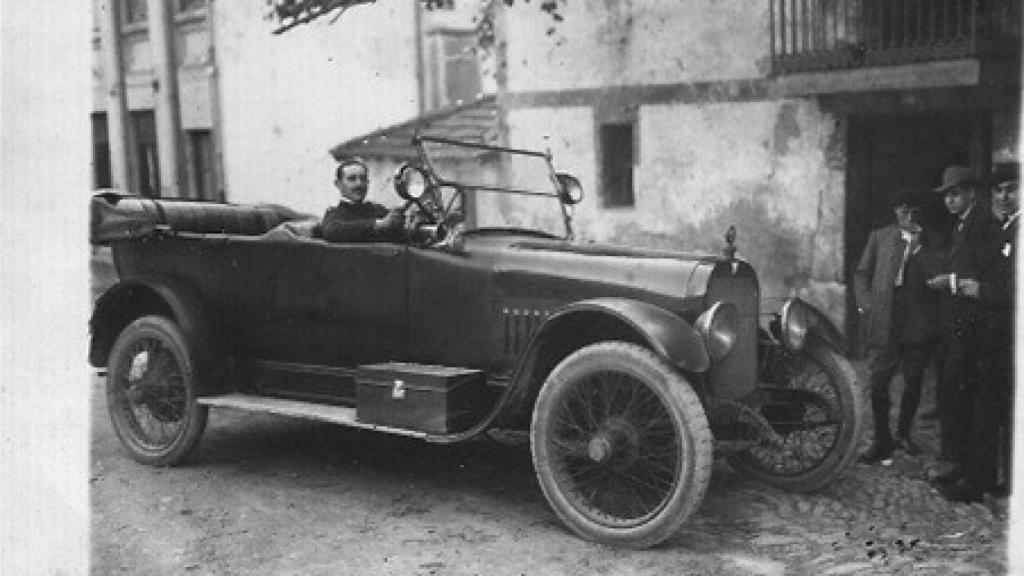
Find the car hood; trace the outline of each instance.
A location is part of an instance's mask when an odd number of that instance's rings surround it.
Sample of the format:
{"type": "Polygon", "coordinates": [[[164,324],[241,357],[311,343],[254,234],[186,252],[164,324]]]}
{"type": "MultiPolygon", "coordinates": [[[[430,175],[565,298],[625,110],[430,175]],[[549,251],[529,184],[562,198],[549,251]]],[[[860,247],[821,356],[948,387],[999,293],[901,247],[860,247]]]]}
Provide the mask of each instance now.
{"type": "Polygon", "coordinates": [[[747,264],[741,261],[732,261],[720,256],[638,248],[594,243],[578,243],[561,240],[522,239],[493,242],[485,242],[476,246],[489,253],[495,280],[500,291],[510,295],[548,292],[556,300],[575,300],[581,298],[604,296],[637,297],[681,310],[681,301],[704,297],[708,281],[717,268],[742,266],[746,272],[752,272],[747,264]]]}
{"type": "Polygon", "coordinates": [[[677,251],[660,250],[599,243],[578,243],[560,240],[527,240],[513,243],[511,246],[518,249],[552,251],[598,256],[607,256],[633,258],[654,258],[680,260],[691,262],[705,262],[723,260],[725,258],[702,253],[692,253],[677,251]]]}

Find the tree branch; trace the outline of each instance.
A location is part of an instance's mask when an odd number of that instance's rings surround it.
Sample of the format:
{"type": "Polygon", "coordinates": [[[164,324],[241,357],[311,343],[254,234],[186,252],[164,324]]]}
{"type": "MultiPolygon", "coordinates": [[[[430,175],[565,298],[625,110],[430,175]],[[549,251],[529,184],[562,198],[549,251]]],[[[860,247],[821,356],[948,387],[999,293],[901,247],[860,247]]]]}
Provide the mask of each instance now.
{"type": "Polygon", "coordinates": [[[277,35],[293,28],[310,22],[337,10],[340,10],[339,15],[352,6],[374,3],[376,0],[266,0],[269,10],[268,16],[281,24],[272,33],[277,35]]]}

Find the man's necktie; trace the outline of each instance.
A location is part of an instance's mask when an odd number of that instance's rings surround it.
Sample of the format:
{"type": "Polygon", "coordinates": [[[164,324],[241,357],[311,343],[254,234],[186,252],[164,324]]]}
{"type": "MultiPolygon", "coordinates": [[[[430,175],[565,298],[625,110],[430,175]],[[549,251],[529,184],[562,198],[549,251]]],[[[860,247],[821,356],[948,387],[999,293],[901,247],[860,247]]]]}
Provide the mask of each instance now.
{"type": "Polygon", "coordinates": [[[903,285],[905,269],[912,250],[910,242],[906,242],[897,276],[895,282],[895,287],[900,287],[903,285]]]}

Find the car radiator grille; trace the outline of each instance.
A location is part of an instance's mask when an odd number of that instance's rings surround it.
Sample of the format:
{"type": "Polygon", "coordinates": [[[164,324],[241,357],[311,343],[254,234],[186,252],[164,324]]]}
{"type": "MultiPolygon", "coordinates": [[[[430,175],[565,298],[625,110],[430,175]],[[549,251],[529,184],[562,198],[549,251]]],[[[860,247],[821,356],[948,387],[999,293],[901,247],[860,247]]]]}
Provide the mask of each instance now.
{"type": "Polygon", "coordinates": [[[759,304],[759,291],[756,277],[751,273],[742,273],[750,269],[745,266],[734,269],[728,262],[717,266],[707,285],[705,305],[709,307],[717,301],[726,301],[735,305],[739,313],[738,339],[734,348],[724,360],[713,365],[708,374],[709,391],[718,398],[735,398],[740,397],[754,390],[757,382],[757,339],[759,304]]]}

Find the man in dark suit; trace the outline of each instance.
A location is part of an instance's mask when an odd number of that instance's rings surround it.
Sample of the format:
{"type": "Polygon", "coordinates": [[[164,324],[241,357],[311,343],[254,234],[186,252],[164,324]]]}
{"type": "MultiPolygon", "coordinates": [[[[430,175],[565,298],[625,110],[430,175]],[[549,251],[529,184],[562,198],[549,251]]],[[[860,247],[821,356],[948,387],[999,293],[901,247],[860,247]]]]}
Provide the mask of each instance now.
{"type": "Polygon", "coordinates": [[[991,185],[992,213],[994,218],[993,241],[984,257],[977,279],[967,278],[958,280],[958,291],[978,304],[977,335],[983,345],[978,348],[977,381],[971,414],[967,448],[963,464],[964,476],[942,490],[949,500],[965,502],[980,501],[985,492],[1001,495],[1007,494],[1010,483],[1010,460],[1013,414],[1013,335],[1016,239],[1019,216],[1019,165],[1015,163],[996,164],[991,185]],[[998,481],[1001,462],[1003,469],[1003,482],[1000,488],[998,481]]]}
{"type": "Polygon", "coordinates": [[[978,303],[976,298],[969,297],[961,291],[960,280],[979,279],[980,268],[990,247],[993,228],[991,215],[978,202],[979,183],[970,169],[963,166],[951,166],[944,171],[941,185],[934,190],[943,194],[946,207],[956,218],[943,272],[928,280],[929,286],[943,294],[941,309],[943,340],[942,347],[944,358],[937,393],[940,411],[941,443],[941,456],[954,464],[934,479],[937,484],[944,487],[962,478],[965,467],[967,442],[976,383],[979,342],[977,328],[978,303]]]}
{"type": "Polygon", "coordinates": [[[874,442],[861,459],[864,463],[874,464],[891,457],[894,449],[899,448],[913,456],[921,451],[911,438],[911,429],[920,400],[924,367],[932,355],[939,334],[937,318],[938,296],[925,285],[929,273],[936,271],[933,252],[937,242],[932,233],[926,234],[919,222],[921,197],[912,191],[903,191],[894,203],[895,223],[871,233],[854,277],[855,292],[859,311],[865,316],[867,328],[869,378],[874,425],[874,442]],[[895,438],[890,433],[890,383],[895,370],[902,364],[904,383],[895,438]]]}
{"type": "Polygon", "coordinates": [[[401,210],[389,210],[381,205],[365,200],[368,189],[368,169],[363,161],[356,159],[349,159],[340,163],[336,170],[335,184],[341,195],[340,204],[327,210],[319,230],[314,231],[314,235],[318,235],[331,242],[351,242],[386,241],[398,239],[404,220],[401,210]]]}

